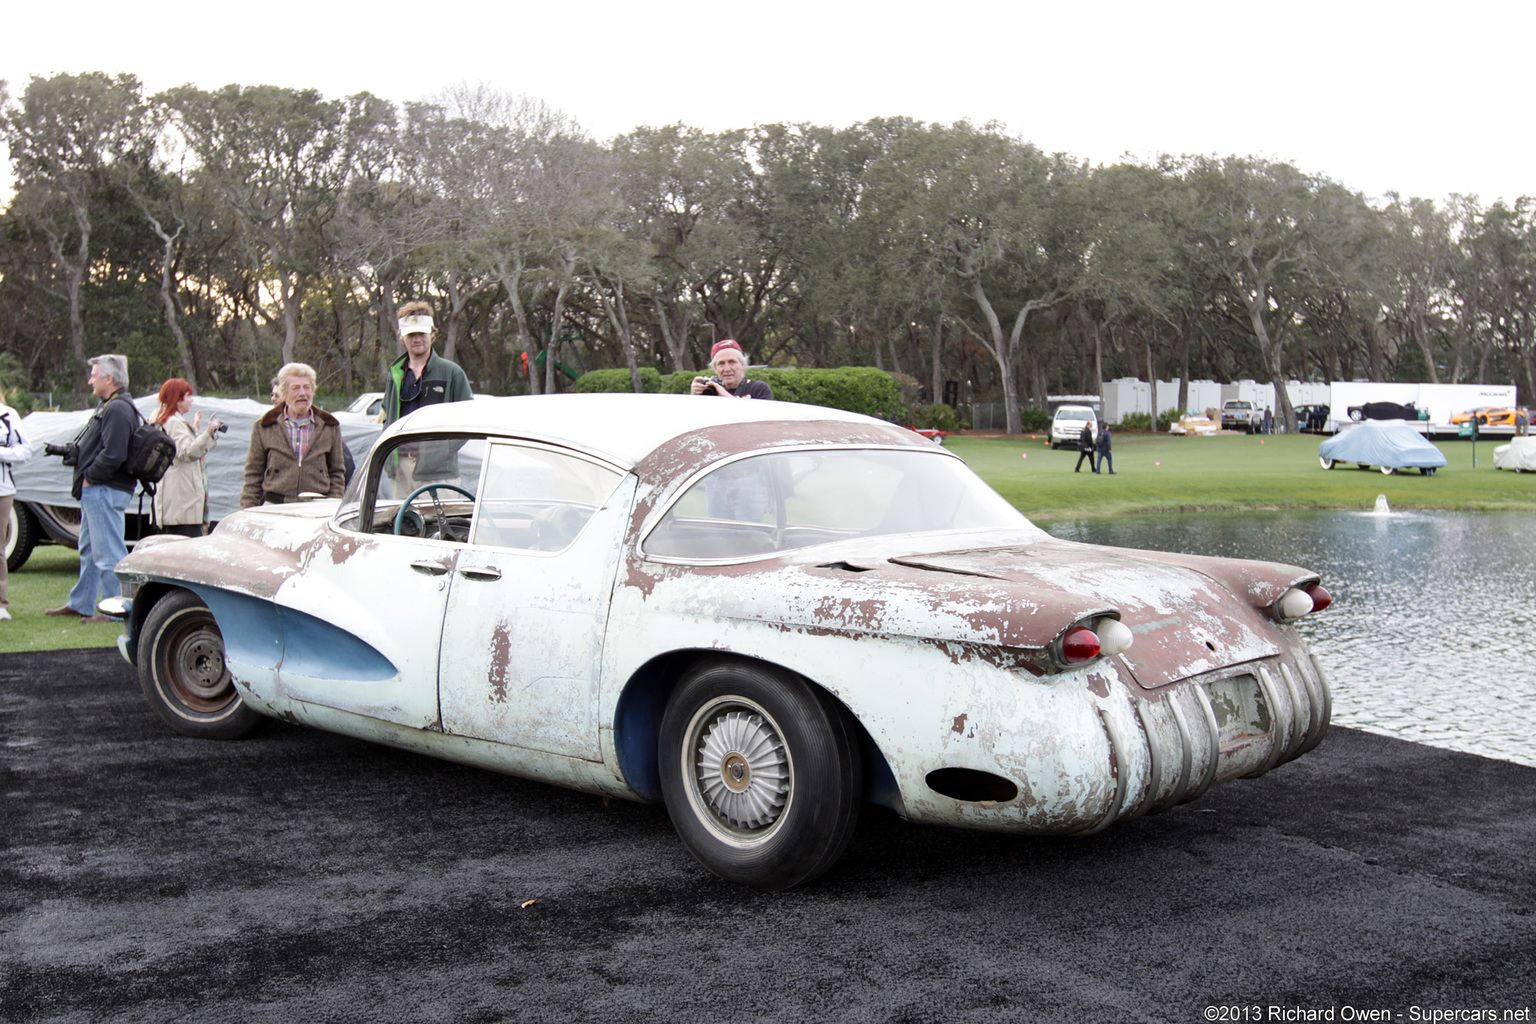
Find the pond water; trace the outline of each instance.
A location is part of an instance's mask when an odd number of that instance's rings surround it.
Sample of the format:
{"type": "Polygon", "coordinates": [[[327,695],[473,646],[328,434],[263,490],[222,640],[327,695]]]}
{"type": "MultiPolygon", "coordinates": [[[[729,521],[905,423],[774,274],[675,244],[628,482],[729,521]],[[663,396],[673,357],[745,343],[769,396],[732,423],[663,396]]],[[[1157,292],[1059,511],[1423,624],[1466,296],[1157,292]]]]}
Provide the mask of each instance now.
{"type": "Polygon", "coordinates": [[[1043,524],[1054,537],[1092,543],[1272,560],[1317,570],[1335,602],[1330,608],[1300,624],[1331,677],[1335,693],[1334,723],[1433,745],[1536,766],[1536,515],[1526,512],[1474,513],[1425,512],[1252,512],[1059,520],[1043,524]]]}

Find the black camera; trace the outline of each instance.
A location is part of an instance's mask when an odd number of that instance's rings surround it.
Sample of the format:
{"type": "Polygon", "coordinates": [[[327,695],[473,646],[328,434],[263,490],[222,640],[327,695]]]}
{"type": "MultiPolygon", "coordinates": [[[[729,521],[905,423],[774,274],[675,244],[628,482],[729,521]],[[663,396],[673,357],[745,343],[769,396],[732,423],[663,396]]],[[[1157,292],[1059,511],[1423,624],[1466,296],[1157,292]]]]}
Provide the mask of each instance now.
{"type": "Polygon", "coordinates": [[[215,429],[215,433],[224,433],[228,431],[228,424],[221,422],[215,429]]]}
{"type": "MultiPolygon", "coordinates": [[[[697,378],[713,384],[723,384],[717,375],[709,375],[711,376],[697,378]]],[[[712,388],[706,387],[700,394],[704,396],[715,396],[719,393],[712,388]]]]}
{"type": "Polygon", "coordinates": [[[64,466],[75,466],[78,455],[78,445],[74,443],[64,444],[45,443],[44,450],[46,455],[62,457],[64,466]]]}

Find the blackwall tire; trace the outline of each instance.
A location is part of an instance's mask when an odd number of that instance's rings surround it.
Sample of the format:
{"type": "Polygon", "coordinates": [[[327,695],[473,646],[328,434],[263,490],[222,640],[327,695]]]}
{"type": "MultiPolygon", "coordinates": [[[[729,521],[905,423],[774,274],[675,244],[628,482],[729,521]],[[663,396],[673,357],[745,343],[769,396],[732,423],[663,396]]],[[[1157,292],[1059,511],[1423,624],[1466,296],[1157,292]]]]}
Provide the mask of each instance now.
{"type": "Polygon", "coordinates": [[[791,673],[749,663],[720,662],[704,666],[685,679],[671,696],[662,722],[658,757],[662,789],[672,822],[686,848],[708,869],[726,880],[761,889],[783,890],[818,877],[837,861],[852,834],[861,800],[862,771],[856,730],[846,711],[833,698],[791,673]]]}
{"type": "Polygon", "coordinates": [[[244,705],[225,665],[223,639],[213,615],[199,599],[189,591],[176,590],[161,599],[147,615],[138,642],[138,665],[141,688],[152,708],[174,730],[186,736],[213,739],[237,739],[250,734],[263,724],[266,718],[244,705]]]}
{"type": "Polygon", "coordinates": [[[13,500],[8,531],[6,535],[5,560],[8,572],[18,571],[27,561],[39,538],[40,527],[27,508],[13,500]]]}

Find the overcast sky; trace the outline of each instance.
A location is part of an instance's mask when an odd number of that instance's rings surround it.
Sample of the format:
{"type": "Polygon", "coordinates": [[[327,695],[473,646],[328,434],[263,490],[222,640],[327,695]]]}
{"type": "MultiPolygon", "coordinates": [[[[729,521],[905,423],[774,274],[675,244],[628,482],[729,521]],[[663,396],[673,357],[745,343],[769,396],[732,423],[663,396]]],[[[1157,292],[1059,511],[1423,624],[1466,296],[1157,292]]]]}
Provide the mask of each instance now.
{"type": "Polygon", "coordinates": [[[526,0],[415,4],[274,0],[228,6],[167,0],[149,6],[87,1],[52,8],[36,2],[9,4],[0,74],[16,97],[32,76],[92,70],[135,73],[150,92],[186,82],[213,89],[228,83],[313,87],[332,98],[366,90],[396,101],[428,98],[459,82],[476,82],[541,98],[602,140],[639,125],[680,122],[711,131],[788,121],[844,126],[878,116],[1000,124],[1039,147],[1099,163],[1163,153],[1261,156],[1290,162],[1376,198],[1389,191],[1441,200],[1452,193],[1477,195],[1484,203],[1536,194],[1536,126],[1532,125],[1530,55],[1536,32],[1536,5],[1473,0],[1453,4],[1211,0],[971,2],[914,6],[797,0],[752,5],[686,0],[528,4],[526,0]]]}

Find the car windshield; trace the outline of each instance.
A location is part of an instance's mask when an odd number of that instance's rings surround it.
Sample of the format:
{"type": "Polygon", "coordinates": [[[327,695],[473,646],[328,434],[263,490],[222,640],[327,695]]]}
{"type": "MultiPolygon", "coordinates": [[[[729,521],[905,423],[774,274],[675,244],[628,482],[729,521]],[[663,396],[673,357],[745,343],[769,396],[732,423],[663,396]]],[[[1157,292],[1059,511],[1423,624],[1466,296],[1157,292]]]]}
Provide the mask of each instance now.
{"type": "Polygon", "coordinates": [[[780,452],[750,457],[722,465],[693,484],[680,496],[643,543],[647,556],[699,560],[745,558],[797,549],[843,539],[969,529],[1031,529],[1030,522],[957,459],[939,452],[859,449],[853,450],[780,452]]]}

